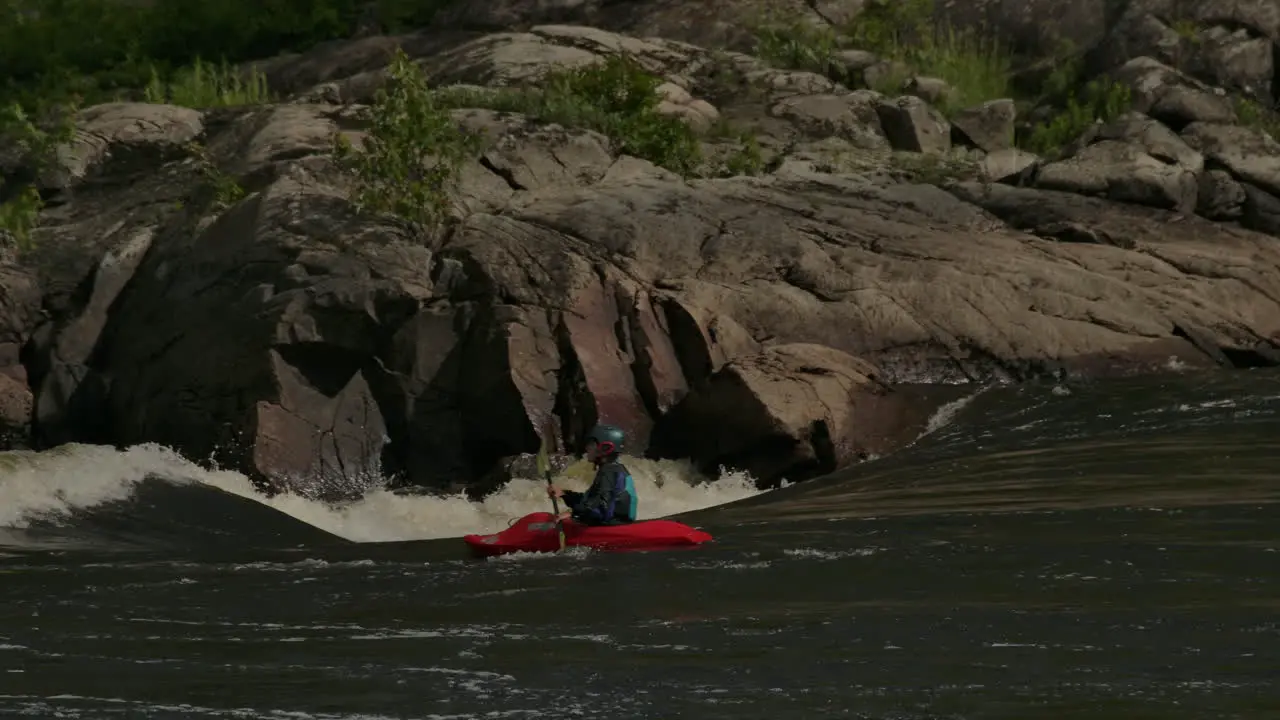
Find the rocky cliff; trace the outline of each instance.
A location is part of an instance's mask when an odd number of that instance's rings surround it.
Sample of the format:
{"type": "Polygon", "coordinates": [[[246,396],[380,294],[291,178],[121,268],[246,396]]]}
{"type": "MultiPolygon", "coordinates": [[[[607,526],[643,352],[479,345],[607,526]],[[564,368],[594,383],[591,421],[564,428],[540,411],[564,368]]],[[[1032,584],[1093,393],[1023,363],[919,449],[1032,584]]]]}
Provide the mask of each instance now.
{"type": "MultiPolygon", "coordinates": [[[[745,3],[467,3],[419,33],[353,39],[258,63],[279,101],[205,109],[130,101],[85,107],[51,165],[36,167],[22,147],[0,152],[7,201],[28,182],[43,200],[34,229],[0,261],[0,429],[7,444],[158,442],[247,471],[271,488],[330,495],[359,490],[377,469],[415,484],[454,488],[494,477],[509,457],[536,450],[547,415],[570,450],[597,419],[628,428],[634,454],[689,456],[705,467],[745,467],[765,483],[810,477],[901,445],[961,383],[1062,373],[1087,375],[1280,363],[1280,148],[1267,130],[1280,11],[1273,2],[1130,3],[1126,11],[1041,0],[1038,17],[1069,19],[1083,73],[1106,71],[1108,99],[1064,142],[1032,154],[1018,139],[1071,113],[1001,96],[957,103],[969,90],[844,43],[789,64],[752,46],[738,17],[745,3]],[[332,153],[335,134],[359,141],[369,128],[353,119],[383,85],[389,51],[400,46],[435,87],[462,86],[477,102],[453,104],[456,127],[484,140],[461,165],[456,202],[443,228],[423,234],[392,215],[359,211],[332,153]],[[548,69],[587,66],[622,54],[658,79],[659,113],[680,119],[698,134],[700,165],[678,172],[632,154],[609,133],[506,111],[485,90],[537,83],[548,69]]],[[[1013,44],[1041,42],[1025,6],[951,3],[957,22],[998,25],[1013,44]]],[[[777,3],[814,29],[857,21],[861,3],[777,3]]],[[[1050,72],[1030,61],[1015,82],[1050,72]]]]}

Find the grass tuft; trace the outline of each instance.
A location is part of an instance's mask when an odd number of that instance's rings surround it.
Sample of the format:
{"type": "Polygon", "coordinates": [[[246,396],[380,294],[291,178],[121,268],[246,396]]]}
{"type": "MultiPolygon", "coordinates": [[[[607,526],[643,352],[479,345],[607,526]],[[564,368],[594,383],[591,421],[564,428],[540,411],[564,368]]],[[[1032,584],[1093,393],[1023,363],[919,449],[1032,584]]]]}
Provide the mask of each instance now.
{"type": "Polygon", "coordinates": [[[1280,114],[1274,108],[1268,107],[1252,99],[1240,97],[1235,99],[1234,104],[1239,124],[1263,133],[1275,140],[1280,140],[1280,114]]]}
{"type": "MultiPolygon", "coordinates": [[[[939,110],[946,114],[991,100],[1009,97],[1013,58],[1011,53],[994,39],[984,37],[972,31],[934,23],[934,0],[872,0],[847,29],[852,44],[911,70],[909,74],[941,79],[951,87],[952,94],[939,104],[939,110]]],[[[888,73],[873,89],[888,95],[900,94],[905,74],[888,73]]]]}
{"type": "Polygon", "coordinates": [[[152,65],[150,79],[144,91],[144,99],[150,103],[178,105],[196,109],[203,109],[263,104],[275,100],[268,87],[265,75],[255,69],[251,70],[248,77],[223,61],[221,65],[208,64],[197,58],[191,67],[180,70],[166,81],[162,80],[160,72],[152,65]]]}

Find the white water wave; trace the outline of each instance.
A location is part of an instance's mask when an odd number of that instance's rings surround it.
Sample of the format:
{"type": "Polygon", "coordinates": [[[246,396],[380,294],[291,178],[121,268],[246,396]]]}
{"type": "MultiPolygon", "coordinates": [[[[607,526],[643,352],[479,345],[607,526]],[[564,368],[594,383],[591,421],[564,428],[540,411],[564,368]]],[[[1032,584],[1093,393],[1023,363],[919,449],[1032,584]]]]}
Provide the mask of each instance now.
{"type": "MultiPolygon", "coordinates": [[[[106,446],[70,444],[49,451],[0,453],[0,528],[24,528],[35,518],[67,518],[74,512],[112,501],[127,500],[137,484],[149,476],[180,484],[200,484],[259,502],[325,531],[356,542],[392,541],[455,537],[470,533],[494,532],[506,527],[511,520],[531,512],[551,510],[543,480],[515,479],[479,502],[463,495],[405,495],[379,489],[354,502],[338,506],[289,494],[267,498],[256,490],[246,476],[235,472],[204,469],[168,448],[150,443],[121,450],[106,446]]],[[[715,479],[698,475],[687,462],[623,458],[635,478],[643,519],[697,510],[749,497],[761,492],[748,474],[728,472],[715,479]]],[[[590,483],[590,470],[583,461],[569,467],[558,482],[572,489],[584,489],[590,483]]]]}
{"type": "MultiPolygon", "coordinates": [[[[514,479],[478,502],[461,493],[450,495],[407,495],[376,488],[357,501],[337,506],[291,494],[268,498],[257,491],[247,477],[235,471],[207,469],[158,444],[141,444],[120,450],[115,447],[72,443],[42,452],[0,452],[0,530],[26,528],[33,518],[59,519],[106,502],[128,500],[136,484],[150,477],[180,484],[200,484],[259,502],[320,529],[355,542],[399,541],[457,537],[470,533],[488,533],[503,529],[514,519],[532,512],[551,510],[543,479],[514,479]]],[[[654,460],[623,457],[636,482],[642,519],[662,517],[713,507],[761,494],[753,478],[745,472],[722,471],[718,478],[702,477],[688,461],[654,460]]],[[[959,412],[986,388],[938,408],[920,437],[924,437],[951,423],[959,412]]],[[[567,488],[581,490],[590,485],[591,469],[584,460],[571,465],[556,481],[567,488]]]]}

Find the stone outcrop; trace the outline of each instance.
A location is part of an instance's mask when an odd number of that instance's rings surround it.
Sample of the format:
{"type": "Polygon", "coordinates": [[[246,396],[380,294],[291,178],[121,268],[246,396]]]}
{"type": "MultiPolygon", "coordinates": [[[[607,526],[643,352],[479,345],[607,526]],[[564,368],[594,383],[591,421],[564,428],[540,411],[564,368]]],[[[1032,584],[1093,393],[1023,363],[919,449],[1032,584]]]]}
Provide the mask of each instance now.
{"type": "Polygon", "coordinates": [[[382,82],[378,37],[265,63],[294,93],[284,104],[212,112],[120,102],[85,109],[56,169],[38,181],[48,199],[32,251],[0,261],[0,434],[8,443],[157,442],[249,472],[267,487],[331,497],[354,495],[389,474],[416,485],[448,488],[497,478],[525,466],[549,415],[569,451],[597,420],[626,426],[635,454],[690,457],[705,468],[744,467],[764,483],[809,478],[909,442],[958,382],[1020,379],[1044,373],[1103,373],[1280,364],[1280,144],[1247,126],[1209,82],[1151,55],[1113,58],[1112,67],[1137,98],[1132,112],[1092,128],[1062,153],[1042,159],[1012,147],[1016,107],[999,99],[945,117],[919,96],[887,97],[813,73],[773,68],[741,52],[715,52],[678,40],[542,22],[579,21],[578,11],[655,31],[720,6],[562,3],[566,17],[528,19],[530,4],[460,4],[450,34],[426,32],[399,39],[437,83],[483,86],[529,82],[546,70],[626,52],[664,80],[662,109],[702,131],[708,158],[720,151],[713,126],[725,121],[756,136],[765,158],[763,174],[688,179],[618,151],[603,134],[480,109],[454,111],[459,127],[485,133],[482,153],[464,166],[455,223],[424,239],[392,218],[356,214],[328,152],[335,131],[355,136],[347,104],[367,102],[382,82]],[[210,171],[237,179],[246,195],[215,203],[210,171]]]}

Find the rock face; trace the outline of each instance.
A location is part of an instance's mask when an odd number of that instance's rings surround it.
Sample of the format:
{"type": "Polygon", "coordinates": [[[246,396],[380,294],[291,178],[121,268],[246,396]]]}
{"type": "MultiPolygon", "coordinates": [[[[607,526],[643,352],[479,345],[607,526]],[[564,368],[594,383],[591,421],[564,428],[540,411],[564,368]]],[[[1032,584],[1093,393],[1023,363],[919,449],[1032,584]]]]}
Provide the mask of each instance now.
{"type": "Polygon", "coordinates": [[[874,366],[838,350],[823,345],[796,343],[764,347],[760,352],[738,356],[693,388],[662,422],[658,443],[667,453],[693,459],[708,473],[722,466],[748,467],[763,478],[806,477],[823,474],[892,449],[908,432],[919,432],[928,418],[929,404],[902,402],[895,391],[877,379],[874,366]]]}
{"type": "Polygon", "coordinates": [[[22,381],[6,375],[0,375],[0,443],[9,448],[22,448],[26,446],[32,409],[33,395],[22,381]]]}
{"type": "MultiPolygon", "coordinates": [[[[298,91],[288,104],[209,112],[120,102],[82,111],[78,137],[40,187],[57,200],[42,213],[34,251],[0,261],[0,434],[8,443],[157,442],[249,472],[267,488],[330,497],[355,495],[390,473],[406,483],[449,488],[499,474],[537,447],[544,418],[554,416],[560,445],[574,451],[588,427],[601,420],[627,427],[635,454],[690,457],[706,468],[743,467],[764,483],[819,475],[913,439],[947,393],[915,388],[1066,372],[1095,374],[1280,363],[1280,145],[1260,131],[1241,127],[1210,86],[1150,56],[1116,59],[1139,99],[1134,112],[1095,128],[1048,163],[1011,147],[1014,104],[997,100],[946,118],[919,97],[888,98],[810,73],[769,68],[750,56],[584,27],[533,24],[436,42],[426,34],[405,40],[437,83],[508,84],[624,50],[666,80],[664,109],[705,132],[721,119],[753,132],[769,160],[764,174],[687,180],[617,150],[598,134],[474,108],[454,112],[460,127],[485,131],[485,149],[463,169],[457,223],[424,239],[392,219],[356,215],[328,154],[331,134],[349,130],[347,102],[367,100],[382,81],[373,37],[352,42],[348,58],[284,58],[269,67],[298,91]],[[218,205],[209,168],[238,180],[247,194],[218,205]]],[[[451,21],[472,27],[507,23],[528,4],[467,2],[451,21]]],[[[636,3],[633,23],[661,28],[676,5],[636,3]]],[[[613,3],[591,10],[623,22],[613,3]]]]}

